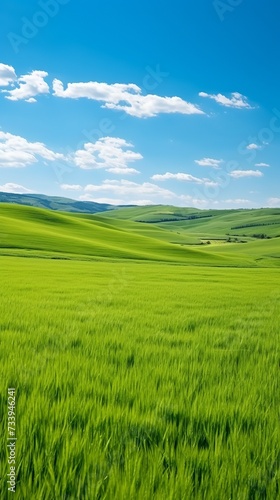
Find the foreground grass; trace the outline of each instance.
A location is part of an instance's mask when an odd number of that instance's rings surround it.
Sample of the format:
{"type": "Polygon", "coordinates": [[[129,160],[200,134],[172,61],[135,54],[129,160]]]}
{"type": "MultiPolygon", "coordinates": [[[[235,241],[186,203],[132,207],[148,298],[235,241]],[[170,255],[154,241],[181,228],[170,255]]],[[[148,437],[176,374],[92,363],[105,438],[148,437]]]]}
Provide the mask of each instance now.
{"type": "Polygon", "coordinates": [[[1,472],[0,498],[8,499],[6,482],[7,460],[7,387],[15,387],[17,392],[17,490],[14,499],[102,499],[148,500],[199,499],[232,500],[277,499],[280,493],[279,460],[279,308],[280,302],[279,269],[221,269],[148,264],[60,261],[1,257],[0,349],[1,472]]]}

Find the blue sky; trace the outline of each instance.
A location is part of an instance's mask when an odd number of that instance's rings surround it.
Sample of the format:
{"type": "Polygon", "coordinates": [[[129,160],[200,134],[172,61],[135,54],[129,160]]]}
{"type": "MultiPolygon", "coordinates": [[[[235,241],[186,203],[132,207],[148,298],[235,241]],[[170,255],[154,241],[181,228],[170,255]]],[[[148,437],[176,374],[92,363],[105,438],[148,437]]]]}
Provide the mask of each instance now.
{"type": "Polygon", "coordinates": [[[265,3],[252,0],[207,0],[162,2],[146,0],[136,4],[125,0],[101,2],[91,2],[84,0],[2,0],[0,75],[0,191],[25,193],[32,192],[117,204],[167,204],[213,208],[280,206],[279,180],[280,120],[279,18],[280,6],[278,0],[269,0],[265,3]]]}

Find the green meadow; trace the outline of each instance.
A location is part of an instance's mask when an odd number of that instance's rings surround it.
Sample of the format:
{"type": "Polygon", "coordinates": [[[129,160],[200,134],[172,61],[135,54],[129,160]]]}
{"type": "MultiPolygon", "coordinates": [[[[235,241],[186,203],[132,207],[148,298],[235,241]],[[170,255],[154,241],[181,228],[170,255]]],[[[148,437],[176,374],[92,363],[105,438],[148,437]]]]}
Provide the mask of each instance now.
{"type": "Polygon", "coordinates": [[[14,205],[0,204],[0,256],[1,278],[0,324],[1,498],[61,500],[203,500],[273,500],[280,497],[279,356],[280,285],[280,210],[205,212],[171,207],[147,207],[116,210],[97,215],[72,214],[14,205]],[[16,388],[16,493],[8,493],[7,480],[8,463],[7,440],[8,434],[7,393],[9,387],[16,388]]]}

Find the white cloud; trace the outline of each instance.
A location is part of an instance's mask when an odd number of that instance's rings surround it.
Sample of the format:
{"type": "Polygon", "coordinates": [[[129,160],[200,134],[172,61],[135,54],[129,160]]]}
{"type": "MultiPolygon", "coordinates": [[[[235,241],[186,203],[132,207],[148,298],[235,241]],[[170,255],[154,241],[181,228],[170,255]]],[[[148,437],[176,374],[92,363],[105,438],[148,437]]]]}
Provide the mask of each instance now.
{"type": "Polygon", "coordinates": [[[128,203],[121,199],[109,198],[105,198],[107,197],[101,198],[95,197],[90,194],[84,194],[79,197],[80,200],[83,201],[95,202],[96,203],[114,205],[125,205],[128,203]]]}
{"type": "Polygon", "coordinates": [[[71,99],[85,98],[103,102],[103,107],[111,109],[121,110],[129,115],[140,118],[153,117],[161,113],[177,113],[190,115],[193,114],[205,114],[199,107],[176,96],[172,97],[163,97],[151,94],[143,95],[141,88],[134,84],[110,84],[98,82],[91,82],[69,83],[64,90],[63,83],[59,80],[55,79],[53,83],[54,96],[62,98],[73,98],[71,99]]]}
{"type": "Polygon", "coordinates": [[[199,95],[200,97],[213,99],[216,102],[224,106],[229,107],[241,109],[243,108],[246,109],[253,109],[251,105],[248,102],[248,98],[237,92],[234,92],[229,95],[232,97],[227,97],[222,94],[209,94],[204,92],[200,92],[199,95]]]}
{"type": "Polygon", "coordinates": [[[223,160],[214,159],[210,158],[203,158],[200,160],[195,160],[195,163],[199,165],[200,166],[211,167],[215,169],[219,169],[220,168],[220,164],[223,163],[223,160]]]}
{"type": "Polygon", "coordinates": [[[228,175],[232,177],[233,178],[237,178],[235,179],[246,177],[262,177],[263,175],[263,173],[261,171],[257,170],[234,170],[228,175]]]}
{"type": "MultiPolygon", "coordinates": [[[[126,84],[118,83],[110,84],[103,82],[86,82],[68,83],[65,89],[61,80],[53,79],[53,95],[60,98],[69,98],[74,99],[85,98],[101,102],[104,108],[124,111],[128,115],[141,118],[153,117],[163,113],[176,113],[189,115],[196,114],[205,114],[197,105],[190,103],[179,97],[175,96],[170,97],[151,94],[143,95],[142,90],[138,85],[131,83],[126,84]]],[[[36,103],[36,96],[44,94],[49,94],[50,90],[49,86],[45,79],[48,75],[46,71],[33,70],[31,73],[23,75],[17,78],[13,67],[0,63],[0,86],[6,86],[12,84],[14,88],[1,91],[7,94],[6,98],[13,101],[24,100],[29,103],[36,103]]]]}
{"type": "Polygon", "coordinates": [[[42,94],[49,94],[49,87],[44,78],[49,74],[44,71],[36,71],[36,70],[27,75],[23,75],[16,81],[19,85],[18,87],[12,90],[8,90],[2,91],[8,94],[6,98],[13,101],[24,100],[31,103],[36,102],[35,96],[42,94]]]}
{"type": "Polygon", "coordinates": [[[258,167],[270,167],[270,165],[266,163],[256,163],[255,166],[258,167]]]}
{"type": "Polygon", "coordinates": [[[246,205],[250,203],[251,203],[251,201],[247,199],[228,199],[223,201],[226,203],[231,204],[244,205],[244,204],[246,205]]]}
{"type": "MultiPolygon", "coordinates": [[[[144,199],[140,199],[140,200],[138,199],[136,204],[138,205],[136,206],[145,206],[157,204],[155,203],[157,202],[147,199],[148,200],[144,199]]],[[[127,204],[133,205],[134,203],[135,202],[131,201],[127,204]]]]}
{"type": "Polygon", "coordinates": [[[145,96],[140,95],[136,96],[133,96],[125,100],[127,101],[127,105],[111,103],[106,103],[105,107],[112,109],[121,110],[132,116],[140,118],[153,117],[163,113],[169,114],[176,113],[188,115],[197,114],[205,114],[198,107],[193,104],[187,102],[177,96],[171,97],[162,97],[155,95],[147,95],[145,96]]]}
{"type": "Polygon", "coordinates": [[[0,185],[0,192],[10,193],[25,194],[35,192],[21,185],[13,183],[7,183],[3,185],[0,185]]]}
{"type": "Polygon", "coordinates": [[[280,198],[274,197],[268,199],[268,203],[270,207],[280,207],[280,198]]]}
{"type": "Polygon", "coordinates": [[[194,207],[205,208],[205,205],[209,204],[209,200],[199,198],[195,198],[189,195],[178,195],[177,198],[178,199],[177,205],[184,207],[190,207],[188,206],[194,207]]]}
{"type": "Polygon", "coordinates": [[[138,170],[131,168],[121,168],[115,167],[117,168],[110,168],[106,169],[106,171],[114,174],[123,175],[139,174],[140,173],[138,170]]]}
{"type": "Polygon", "coordinates": [[[206,178],[198,178],[190,174],[184,173],[173,173],[167,172],[164,174],[156,174],[151,177],[151,179],[157,181],[174,180],[190,182],[193,182],[198,184],[202,184],[208,186],[217,186],[218,184],[206,178]]]}
{"type": "Polygon", "coordinates": [[[52,161],[64,159],[63,154],[56,153],[47,148],[43,143],[36,142],[34,143],[29,142],[20,136],[18,136],[0,131],[0,167],[11,167],[15,168],[22,167],[38,162],[38,157],[48,161],[52,161]]]}
{"type": "Polygon", "coordinates": [[[128,166],[129,164],[142,159],[142,155],[131,150],[131,148],[134,146],[123,139],[111,137],[104,137],[93,143],[87,143],[84,145],[84,149],[76,151],[73,158],[75,164],[82,169],[99,169],[104,168],[105,170],[115,174],[136,174],[140,172],[128,166]]]}
{"type": "Polygon", "coordinates": [[[17,79],[15,71],[13,67],[2,63],[0,63],[0,85],[1,87],[10,85],[12,83],[17,79]]]}
{"type": "Polygon", "coordinates": [[[132,200],[128,199],[104,198],[93,197],[93,196],[89,194],[85,194],[79,198],[83,201],[91,201],[97,203],[103,204],[118,205],[118,206],[123,205],[127,206],[130,205],[145,206],[158,204],[158,202],[150,200],[151,199],[140,199],[132,200]]]}
{"type": "Polygon", "coordinates": [[[262,146],[260,145],[254,144],[256,143],[252,143],[248,145],[247,145],[246,149],[251,150],[257,150],[262,148],[262,146]]]}
{"type": "Polygon", "coordinates": [[[64,184],[60,185],[60,187],[62,190],[81,191],[83,189],[81,185],[73,184],[75,185],[64,184]]]}
{"type": "Polygon", "coordinates": [[[238,199],[231,199],[220,201],[207,198],[201,198],[187,194],[179,195],[168,190],[163,189],[156,184],[148,183],[138,184],[130,181],[124,180],[117,181],[113,180],[105,180],[102,184],[96,185],[88,185],[83,188],[84,192],[79,198],[80,200],[101,203],[107,203],[113,205],[137,205],[141,206],[165,204],[184,207],[195,207],[204,209],[209,208],[226,207],[231,204],[234,207],[239,206],[239,208],[246,207],[251,204],[250,200],[240,198],[238,199]]]}
{"type": "MultiPolygon", "coordinates": [[[[153,183],[145,182],[141,184],[122,179],[123,180],[106,180],[100,185],[95,185],[91,184],[87,185],[84,189],[85,193],[96,193],[107,192],[111,194],[115,194],[118,196],[126,197],[129,196],[129,200],[131,196],[138,198],[143,199],[143,195],[153,196],[159,196],[162,198],[169,199],[176,195],[170,191],[162,188],[153,183]]],[[[80,199],[84,199],[83,195],[80,199]]]]}

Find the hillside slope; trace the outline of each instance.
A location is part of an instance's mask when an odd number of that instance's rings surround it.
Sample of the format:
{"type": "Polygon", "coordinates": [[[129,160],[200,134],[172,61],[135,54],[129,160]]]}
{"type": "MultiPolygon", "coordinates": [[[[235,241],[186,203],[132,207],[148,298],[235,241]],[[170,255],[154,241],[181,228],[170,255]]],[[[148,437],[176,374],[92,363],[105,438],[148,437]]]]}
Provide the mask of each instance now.
{"type": "MultiPolygon", "coordinates": [[[[194,225],[190,234],[186,227],[174,229],[174,224],[183,224],[183,222],[166,223],[160,225],[116,219],[102,215],[72,214],[12,204],[0,204],[0,254],[7,255],[35,256],[53,258],[113,260],[120,259],[126,259],[166,262],[189,265],[237,266],[239,267],[280,266],[280,238],[261,239],[248,237],[245,244],[237,243],[243,241],[236,238],[230,243],[221,237],[215,241],[215,234],[222,234],[228,224],[240,224],[239,212],[223,215],[214,223],[213,219],[208,217],[208,223],[203,221],[204,227],[199,226],[199,232],[195,236],[201,244],[190,244],[191,234],[195,234],[195,224],[202,224],[196,220],[191,220],[194,225]],[[206,238],[213,238],[206,243],[201,242],[206,238]],[[225,221],[226,216],[231,219],[225,221]]],[[[250,219],[252,224],[256,224],[257,217],[250,219]]],[[[263,217],[269,217],[266,213],[263,217]]],[[[268,218],[267,224],[271,224],[268,218]]]]}
{"type": "Polygon", "coordinates": [[[103,212],[115,208],[114,206],[106,204],[101,204],[93,202],[79,201],[67,198],[54,196],[48,196],[40,194],[21,194],[0,192],[0,203],[11,203],[42,208],[46,208],[52,210],[57,210],[69,212],[86,213],[91,213],[103,212]]]}
{"type": "Polygon", "coordinates": [[[109,222],[96,217],[87,218],[25,206],[2,204],[0,208],[0,253],[8,255],[39,255],[75,258],[96,258],[148,260],[167,262],[210,264],[226,263],[226,259],[221,256],[213,255],[208,255],[201,251],[170,244],[157,238],[145,236],[131,231],[131,222],[127,228],[125,223],[121,223],[123,227],[116,227],[109,222]]]}
{"type": "Polygon", "coordinates": [[[145,222],[169,231],[175,231],[180,234],[184,233],[197,239],[202,238],[216,238],[234,236],[253,238],[270,237],[275,237],[280,236],[280,208],[248,209],[214,210],[203,210],[188,208],[181,208],[169,206],[149,206],[145,207],[137,207],[116,209],[112,212],[98,214],[102,217],[110,217],[120,220],[129,220],[137,222],[145,222]]]}

